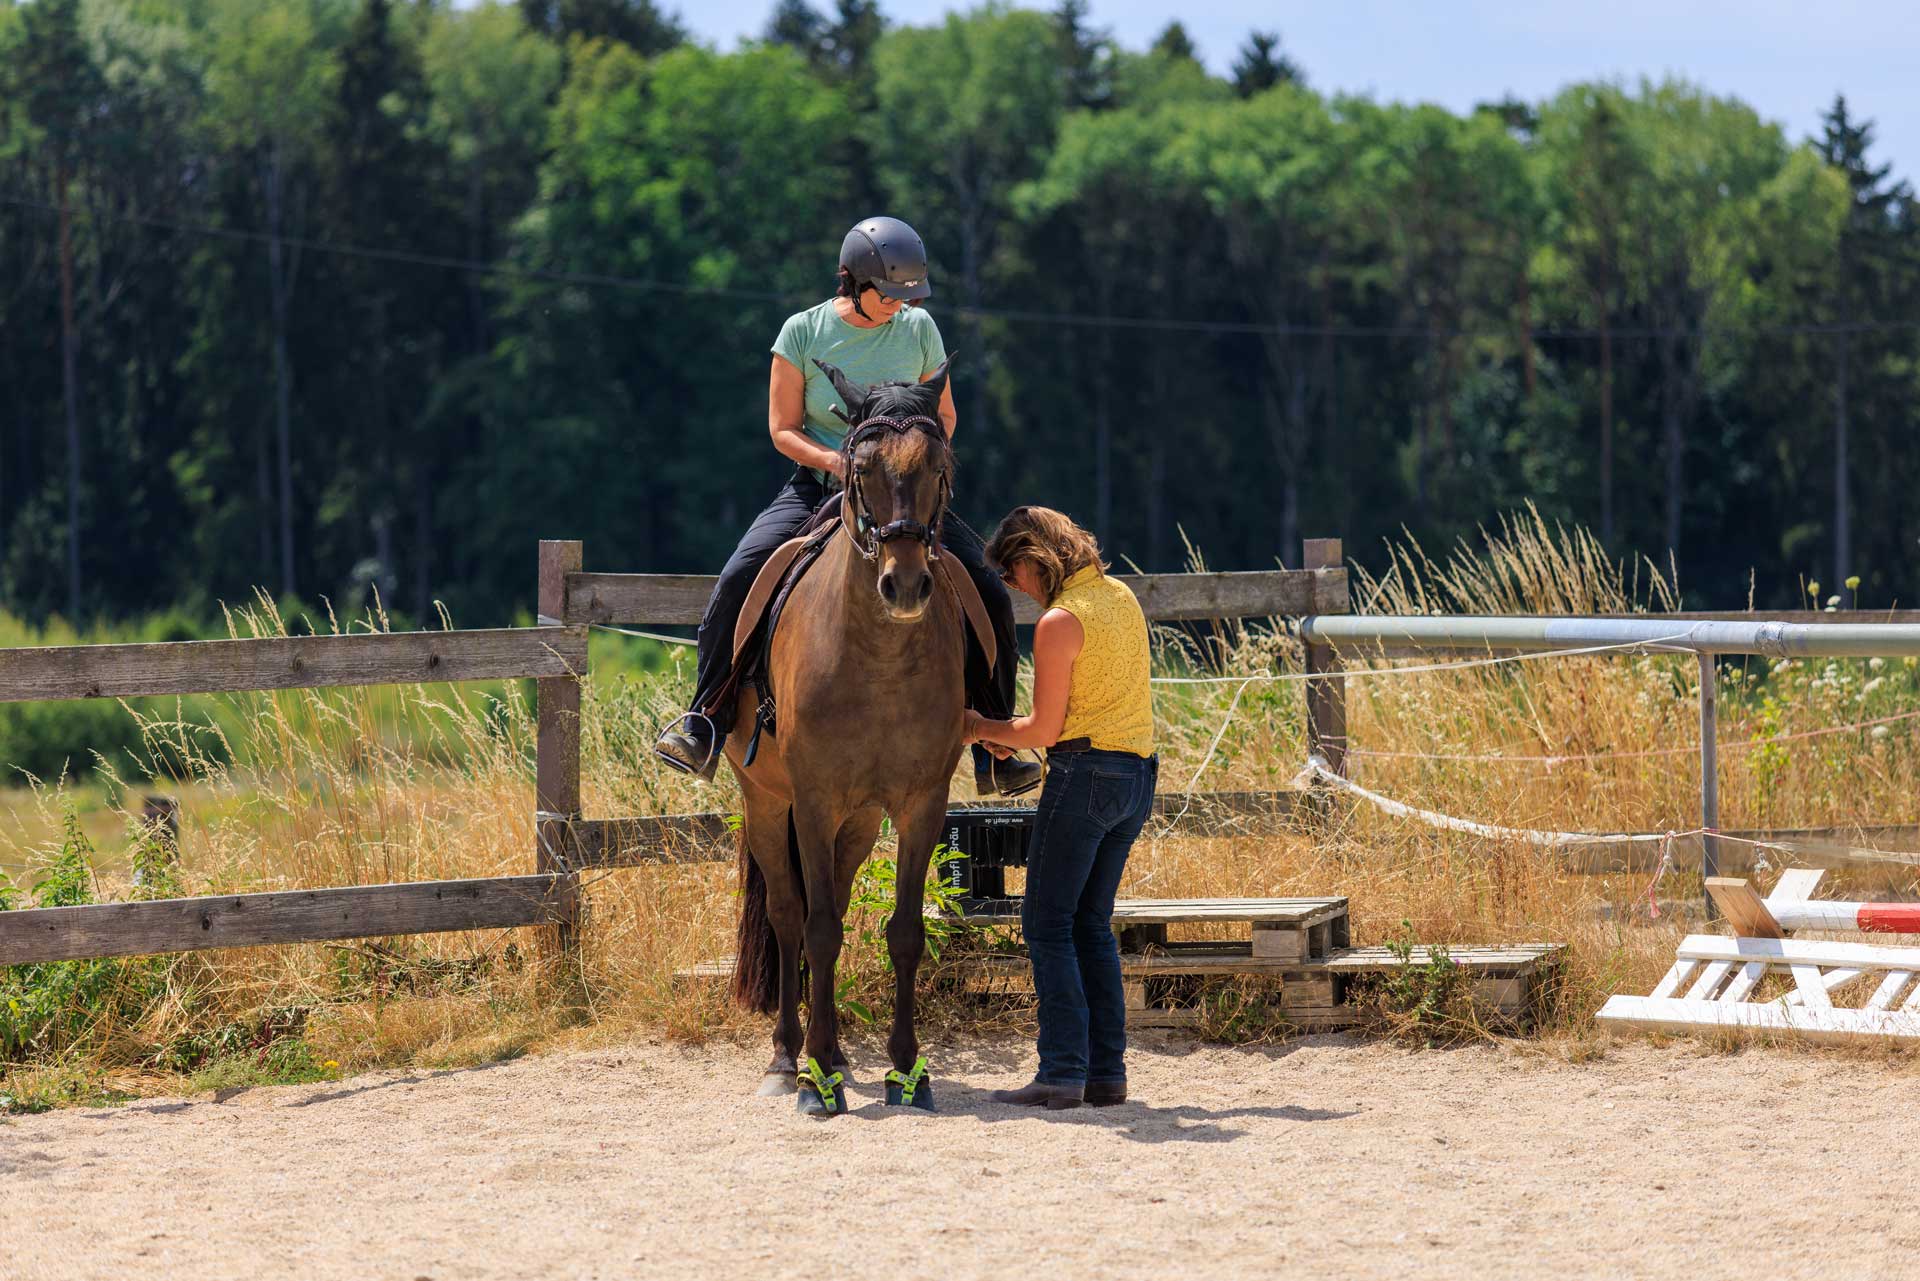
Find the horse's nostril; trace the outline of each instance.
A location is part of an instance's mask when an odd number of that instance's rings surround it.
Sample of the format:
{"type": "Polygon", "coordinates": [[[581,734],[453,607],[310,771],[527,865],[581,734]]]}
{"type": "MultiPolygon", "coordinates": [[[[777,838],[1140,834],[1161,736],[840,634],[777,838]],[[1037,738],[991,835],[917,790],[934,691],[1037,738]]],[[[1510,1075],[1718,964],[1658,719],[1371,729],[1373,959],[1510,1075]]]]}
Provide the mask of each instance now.
{"type": "Polygon", "coordinates": [[[890,572],[882,575],[879,586],[884,599],[890,604],[897,603],[897,590],[893,576],[890,572]]]}
{"type": "Polygon", "coordinates": [[[924,604],[929,600],[932,593],[933,583],[931,574],[925,574],[920,580],[918,596],[920,604],[924,604]]]}

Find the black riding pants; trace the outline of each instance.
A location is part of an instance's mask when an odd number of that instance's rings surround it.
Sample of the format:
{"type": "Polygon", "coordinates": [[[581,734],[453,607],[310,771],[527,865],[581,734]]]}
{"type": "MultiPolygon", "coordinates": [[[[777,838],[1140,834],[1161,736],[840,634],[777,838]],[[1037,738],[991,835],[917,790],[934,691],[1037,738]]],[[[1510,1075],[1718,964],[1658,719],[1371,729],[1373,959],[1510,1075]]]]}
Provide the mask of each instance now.
{"type": "MultiPolygon", "coordinates": [[[[799,467],[766,508],[752,523],[722,570],[698,631],[697,685],[692,706],[699,707],[710,699],[730,675],[734,631],[742,607],[761,568],[781,545],[795,536],[809,517],[827,500],[828,491],[809,469],[799,467]]],[[[949,511],[940,530],[941,547],[963,565],[977,587],[993,623],[999,660],[989,673],[983,651],[968,629],[965,685],[968,706],[992,719],[1008,719],[1013,712],[1018,655],[1012,601],[996,574],[986,567],[983,541],[964,521],[949,511]]],[[[712,719],[720,735],[731,731],[735,707],[718,708],[712,719]]]]}

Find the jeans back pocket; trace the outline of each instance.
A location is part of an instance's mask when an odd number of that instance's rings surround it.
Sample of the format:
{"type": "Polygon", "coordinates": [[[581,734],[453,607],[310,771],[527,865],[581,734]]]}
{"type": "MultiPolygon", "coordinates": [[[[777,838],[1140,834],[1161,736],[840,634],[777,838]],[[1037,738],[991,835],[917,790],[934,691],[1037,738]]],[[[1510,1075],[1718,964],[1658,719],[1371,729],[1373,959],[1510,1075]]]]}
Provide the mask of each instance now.
{"type": "Polygon", "coordinates": [[[1130,815],[1134,808],[1140,776],[1134,772],[1103,769],[1096,766],[1091,772],[1088,806],[1088,818],[1100,827],[1112,828],[1130,815]]]}

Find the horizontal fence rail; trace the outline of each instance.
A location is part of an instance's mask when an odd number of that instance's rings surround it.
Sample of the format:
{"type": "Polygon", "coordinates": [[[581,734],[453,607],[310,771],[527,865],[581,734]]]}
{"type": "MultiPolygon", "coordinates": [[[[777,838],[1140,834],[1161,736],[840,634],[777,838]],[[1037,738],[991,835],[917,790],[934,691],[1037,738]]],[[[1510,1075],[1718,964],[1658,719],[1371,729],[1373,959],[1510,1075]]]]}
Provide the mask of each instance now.
{"type": "Polygon", "coordinates": [[[17,910],[0,914],[0,965],[327,940],[550,924],[562,919],[571,889],[570,878],[546,874],[309,890],[17,910]]]}
{"type": "Polygon", "coordinates": [[[587,630],[582,627],[526,628],[334,635],[0,649],[0,702],[84,699],[337,686],[567,676],[585,671],[587,630]]]}
{"type": "Polygon", "coordinates": [[[1308,642],[1327,644],[1352,657],[1363,657],[1382,648],[1425,651],[1453,649],[1493,652],[1621,646],[1702,654],[1750,654],[1774,657],[1895,657],[1920,655],[1920,623],[1809,623],[1667,619],[1658,615],[1632,618],[1473,616],[1343,616],[1302,618],[1299,633],[1308,642]]]}
{"type": "MultiPolygon", "coordinates": [[[[628,867],[725,861],[734,857],[729,816],[718,812],[579,820],[573,823],[575,860],[583,867],[628,867]]],[[[1271,830],[1301,809],[1308,792],[1290,790],[1236,791],[1156,795],[1153,820],[1163,824],[1177,819],[1198,834],[1231,834],[1237,829],[1252,833],[1271,830]]],[[[958,803],[953,810],[1013,808],[1035,808],[1018,802],[985,802],[958,803]]]]}
{"type": "MultiPolygon", "coordinates": [[[[1345,568],[1220,573],[1118,575],[1134,592],[1149,620],[1168,621],[1291,616],[1337,611],[1345,607],[1348,590],[1345,568]]],[[[631,626],[696,625],[701,621],[716,579],[710,576],[595,573],[567,573],[565,623],[631,626]]],[[[1031,599],[1016,593],[1014,601],[1017,622],[1032,625],[1039,613],[1031,599]]]]}

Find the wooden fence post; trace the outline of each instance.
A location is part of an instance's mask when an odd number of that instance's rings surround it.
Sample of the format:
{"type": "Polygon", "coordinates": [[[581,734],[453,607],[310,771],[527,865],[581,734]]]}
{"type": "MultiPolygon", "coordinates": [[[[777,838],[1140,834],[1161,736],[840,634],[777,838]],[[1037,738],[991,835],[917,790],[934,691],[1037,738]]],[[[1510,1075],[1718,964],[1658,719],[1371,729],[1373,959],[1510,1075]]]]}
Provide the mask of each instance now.
{"type": "MultiPolygon", "coordinates": [[[[1307,740],[1309,753],[1322,757],[1331,771],[1344,777],[1347,743],[1345,688],[1339,658],[1330,644],[1307,644],[1304,664],[1310,678],[1307,684],[1307,740]]],[[[1344,560],[1341,539],[1304,539],[1303,568],[1310,571],[1341,568],[1344,560]]],[[[1316,583],[1314,606],[1315,613],[1349,613],[1352,606],[1344,581],[1335,590],[1330,587],[1323,593],[1316,583]]]]}
{"type": "MultiPolygon", "coordinates": [[[[537,735],[536,752],[536,872],[565,874],[558,893],[560,921],[556,931],[542,931],[542,953],[568,963],[577,960],[579,916],[578,845],[575,825],[582,817],[580,785],[580,679],[586,675],[584,661],[580,673],[536,680],[537,735]]],[[[566,611],[567,574],[582,571],[583,543],[571,540],[541,540],[538,557],[538,614],[543,625],[563,624],[566,611]]]]}

